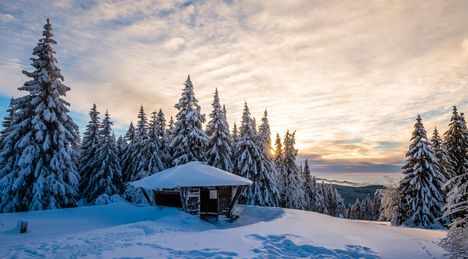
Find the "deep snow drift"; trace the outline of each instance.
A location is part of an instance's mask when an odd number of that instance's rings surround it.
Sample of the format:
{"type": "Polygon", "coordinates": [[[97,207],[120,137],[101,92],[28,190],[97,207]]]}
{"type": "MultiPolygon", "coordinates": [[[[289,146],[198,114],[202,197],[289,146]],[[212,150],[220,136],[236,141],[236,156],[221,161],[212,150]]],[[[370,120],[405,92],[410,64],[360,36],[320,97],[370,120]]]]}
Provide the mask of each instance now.
{"type": "Polygon", "coordinates": [[[67,209],[18,213],[0,214],[0,258],[15,257],[32,257],[41,256],[62,258],[67,257],[189,257],[288,257],[353,258],[438,258],[447,253],[436,244],[445,235],[447,231],[415,229],[389,226],[385,223],[347,220],[305,211],[251,206],[242,206],[238,208],[241,218],[233,223],[223,222],[212,224],[173,208],[141,207],[126,203],[67,209]],[[19,234],[15,228],[16,224],[19,219],[29,220],[29,231],[25,234],[19,234]]]}

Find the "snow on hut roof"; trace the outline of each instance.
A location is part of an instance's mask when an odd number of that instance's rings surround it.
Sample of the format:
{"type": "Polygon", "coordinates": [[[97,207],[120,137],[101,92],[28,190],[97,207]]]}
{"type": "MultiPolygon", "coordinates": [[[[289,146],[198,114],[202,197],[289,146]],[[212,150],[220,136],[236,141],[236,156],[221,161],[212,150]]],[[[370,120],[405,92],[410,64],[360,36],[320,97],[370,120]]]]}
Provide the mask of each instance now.
{"type": "Polygon", "coordinates": [[[228,172],[208,165],[198,161],[193,161],[185,164],[173,167],[137,181],[131,183],[133,186],[148,189],[171,189],[179,187],[189,187],[212,186],[230,186],[249,185],[253,183],[250,180],[228,172]]]}

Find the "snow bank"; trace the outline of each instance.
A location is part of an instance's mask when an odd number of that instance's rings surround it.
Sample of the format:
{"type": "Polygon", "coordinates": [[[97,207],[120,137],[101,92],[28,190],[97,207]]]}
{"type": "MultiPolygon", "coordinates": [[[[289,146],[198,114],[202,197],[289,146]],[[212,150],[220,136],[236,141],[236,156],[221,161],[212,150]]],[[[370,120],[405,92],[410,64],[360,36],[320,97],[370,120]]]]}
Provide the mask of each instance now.
{"type": "Polygon", "coordinates": [[[425,258],[442,257],[446,252],[436,244],[447,231],[415,229],[400,227],[392,227],[385,223],[346,220],[306,211],[252,206],[240,206],[239,211],[241,218],[232,224],[225,222],[211,224],[173,208],[141,207],[126,203],[119,203],[106,205],[57,210],[4,214],[0,215],[0,258],[15,257],[25,258],[41,256],[50,257],[121,257],[125,256],[140,257],[182,257],[186,258],[213,257],[314,257],[341,258],[425,258]],[[28,220],[30,225],[28,233],[22,234],[12,231],[19,219],[28,220]]]}

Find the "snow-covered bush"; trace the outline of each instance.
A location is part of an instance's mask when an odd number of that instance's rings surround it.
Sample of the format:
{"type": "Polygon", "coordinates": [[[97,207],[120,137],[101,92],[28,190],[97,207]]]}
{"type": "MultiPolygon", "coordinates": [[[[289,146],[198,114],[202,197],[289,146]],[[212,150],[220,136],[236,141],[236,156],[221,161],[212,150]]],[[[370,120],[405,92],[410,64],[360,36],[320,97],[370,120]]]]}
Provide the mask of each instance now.
{"type": "Polygon", "coordinates": [[[468,223],[461,219],[456,219],[452,224],[447,236],[441,241],[441,245],[448,251],[451,252],[453,258],[468,258],[468,223]]]}
{"type": "Polygon", "coordinates": [[[380,210],[380,215],[379,220],[388,220],[388,221],[392,220],[392,218],[400,200],[400,195],[398,191],[398,185],[394,181],[390,180],[389,184],[379,191],[380,201],[381,199],[380,210]]]}
{"type": "Polygon", "coordinates": [[[125,200],[120,196],[121,195],[115,194],[111,196],[110,196],[106,194],[103,194],[99,196],[94,202],[95,205],[104,205],[113,203],[117,203],[125,200]]]}

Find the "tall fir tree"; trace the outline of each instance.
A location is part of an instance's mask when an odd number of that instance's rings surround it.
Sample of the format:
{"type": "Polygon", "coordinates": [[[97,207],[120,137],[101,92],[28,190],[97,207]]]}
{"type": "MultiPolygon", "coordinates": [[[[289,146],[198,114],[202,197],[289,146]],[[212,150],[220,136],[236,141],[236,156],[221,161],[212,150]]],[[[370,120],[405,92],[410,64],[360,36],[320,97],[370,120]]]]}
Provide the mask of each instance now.
{"type": "Polygon", "coordinates": [[[202,125],[205,121],[205,116],[200,113],[200,107],[194,93],[193,85],[190,79],[190,75],[185,82],[181,97],[175,106],[179,111],[176,116],[177,120],[174,126],[173,133],[173,139],[170,145],[170,147],[173,153],[173,165],[180,165],[192,161],[205,161],[205,154],[209,139],[205,132],[203,132],[202,125]]]}
{"type": "Polygon", "coordinates": [[[278,133],[277,132],[275,140],[274,155],[274,159],[275,163],[279,166],[281,166],[283,157],[283,148],[282,144],[281,139],[278,133]]]}
{"type": "Polygon", "coordinates": [[[261,192],[257,195],[262,198],[258,204],[264,206],[272,206],[276,207],[279,206],[280,198],[280,193],[278,187],[278,179],[279,175],[275,164],[273,160],[271,142],[271,132],[269,123],[268,118],[268,114],[266,110],[259,126],[257,141],[261,156],[259,174],[259,187],[258,191],[261,192]]]}
{"type": "MultiPolygon", "coordinates": [[[[446,182],[451,179],[454,174],[453,170],[453,166],[450,159],[449,153],[446,148],[445,144],[439,134],[437,128],[435,128],[431,140],[431,144],[432,146],[439,165],[440,173],[444,176],[445,182],[446,182]]],[[[445,192],[449,190],[445,187],[445,192]]]]}
{"type": "Polygon", "coordinates": [[[426,228],[436,228],[440,227],[439,219],[442,215],[443,206],[445,201],[442,186],[445,180],[439,168],[438,162],[433,149],[430,143],[427,139],[426,133],[420,116],[418,114],[412,135],[411,141],[402,170],[403,178],[400,182],[399,190],[403,198],[403,207],[401,223],[410,226],[418,226],[426,228]]]}
{"type": "Polygon", "coordinates": [[[0,149],[1,149],[3,145],[2,146],[4,136],[8,134],[8,130],[9,131],[12,124],[14,123],[16,110],[15,105],[15,100],[13,97],[10,99],[10,103],[9,106],[6,111],[7,115],[4,118],[2,122],[2,129],[0,132],[0,149]]]}
{"type": "MultiPolygon", "coordinates": [[[[0,151],[3,149],[4,145],[4,140],[5,138],[11,130],[12,125],[14,125],[16,118],[16,107],[14,98],[11,98],[9,106],[7,110],[7,114],[4,118],[3,122],[2,123],[2,129],[0,132],[0,151]]],[[[2,159],[0,159],[0,179],[4,176],[9,172],[11,168],[7,166],[8,164],[12,165],[12,161],[2,161],[2,159]]],[[[6,154],[12,159],[15,157],[10,154],[15,151],[13,151],[13,147],[12,145],[8,145],[9,149],[8,150],[7,149],[5,154],[6,154]]],[[[1,201],[1,197],[0,195],[0,199],[1,201]]]]}
{"type": "MultiPolygon", "coordinates": [[[[148,175],[152,175],[163,170],[167,169],[166,164],[168,158],[165,154],[161,136],[160,137],[161,131],[165,133],[164,125],[161,125],[162,121],[160,121],[161,117],[155,112],[153,112],[151,121],[149,125],[148,136],[148,143],[147,145],[149,158],[148,171],[148,175]]],[[[161,118],[164,119],[164,117],[161,118]]]]}
{"type": "Polygon", "coordinates": [[[95,184],[92,178],[95,174],[99,160],[98,155],[98,147],[100,124],[99,112],[98,112],[96,104],[94,104],[90,110],[89,115],[90,119],[86,128],[83,139],[80,151],[79,166],[79,172],[81,177],[80,188],[81,197],[88,201],[92,200],[89,191],[93,186],[95,184]]]}
{"type": "Polygon", "coordinates": [[[172,140],[173,137],[174,123],[175,125],[174,121],[173,116],[171,116],[167,126],[167,130],[169,138],[172,140]]]}
{"type": "Polygon", "coordinates": [[[133,122],[132,121],[129,125],[128,129],[124,137],[125,144],[123,150],[121,150],[120,161],[121,161],[120,166],[121,164],[123,182],[126,183],[128,178],[129,168],[131,160],[131,154],[130,149],[131,145],[135,140],[136,133],[135,132],[135,128],[133,124],[133,122]]]}
{"type": "Polygon", "coordinates": [[[33,51],[32,66],[36,69],[32,72],[22,72],[32,80],[26,82],[19,90],[29,92],[24,96],[16,99],[16,113],[18,118],[11,127],[11,131],[4,138],[5,143],[0,155],[0,165],[6,161],[10,164],[0,170],[9,170],[8,174],[0,173],[3,177],[0,181],[1,199],[0,211],[6,212],[71,207],[76,205],[78,195],[79,175],[77,171],[74,151],[74,147],[79,137],[77,130],[77,126],[70,117],[68,108],[69,103],[63,100],[70,88],[63,84],[64,78],[60,73],[57,63],[53,46],[57,43],[53,38],[52,27],[48,19],[44,27],[43,36],[33,51]]]}
{"type": "Polygon", "coordinates": [[[234,123],[232,133],[232,139],[233,143],[237,143],[239,139],[239,134],[238,129],[236,123],[234,123]]]}
{"type": "Polygon", "coordinates": [[[232,149],[231,151],[232,141],[228,124],[226,120],[225,112],[221,109],[221,105],[219,100],[218,91],[216,88],[214,95],[212,105],[213,109],[209,116],[212,119],[207,123],[206,132],[210,140],[209,141],[206,154],[207,154],[207,163],[212,166],[216,167],[229,172],[232,172],[233,168],[232,161],[232,149]]]}
{"type": "Polygon", "coordinates": [[[304,163],[303,171],[302,172],[304,180],[304,184],[303,187],[305,195],[305,204],[304,209],[308,210],[313,211],[316,209],[317,200],[317,196],[315,186],[317,185],[312,181],[316,180],[311,176],[309,164],[308,159],[306,159],[304,163]]]}
{"type": "Polygon", "coordinates": [[[238,129],[236,123],[234,123],[233,128],[231,132],[231,141],[232,139],[231,148],[232,152],[231,157],[231,162],[233,166],[233,170],[235,170],[236,156],[236,148],[237,144],[239,141],[239,134],[238,129]]]}
{"type": "Polygon", "coordinates": [[[122,181],[121,167],[119,163],[117,143],[113,134],[112,127],[113,123],[110,119],[110,114],[106,110],[106,112],[99,131],[99,135],[97,159],[96,169],[94,174],[90,176],[90,181],[92,184],[88,185],[85,191],[87,202],[93,203],[98,199],[103,199],[104,195],[108,200],[108,197],[121,193],[122,181]]]}
{"type": "Polygon", "coordinates": [[[133,122],[132,121],[129,125],[129,127],[125,135],[124,139],[127,144],[130,144],[135,138],[135,128],[133,124],[133,122]]]}
{"type": "MultiPolygon", "coordinates": [[[[276,136],[274,146],[274,152],[273,160],[275,164],[277,171],[277,179],[278,188],[280,193],[280,197],[284,192],[284,185],[283,158],[283,148],[281,139],[278,133],[276,133],[276,136]]],[[[281,203],[285,200],[281,198],[280,199],[280,205],[283,206],[285,205],[281,203]]]]}
{"type": "Polygon", "coordinates": [[[315,193],[315,197],[313,197],[311,198],[316,200],[315,201],[311,206],[311,210],[316,212],[323,213],[325,206],[325,202],[323,197],[319,190],[319,187],[320,185],[317,181],[314,175],[312,178],[311,185],[312,183],[312,189],[315,193]]]}
{"type": "Polygon", "coordinates": [[[284,200],[285,207],[299,209],[303,209],[305,206],[305,195],[304,191],[302,187],[304,183],[303,176],[299,170],[296,160],[296,158],[298,151],[294,146],[295,144],[295,132],[291,133],[290,134],[288,129],[284,139],[283,160],[282,164],[283,176],[283,182],[284,184],[282,196],[284,200]]]}
{"type": "Polygon", "coordinates": [[[162,110],[160,109],[157,114],[154,126],[156,130],[156,135],[159,137],[161,144],[160,150],[163,162],[164,162],[166,168],[170,168],[172,165],[172,161],[171,152],[169,147],[171,140],[170,134],[169,130],[166,129],[166,122],[164,114],[162,110]]]}
{"type": "Polygon", "coordinates": [[[137,118],[138,118],[137,125],[134,131],[134,139],[128,145],[125,156],[124,160],[127,162],[124,174],[125,178],[125,182],[130,182],[134,181],[139,180],[149,175],[148,171],[149,157],[150,157],[148,149],[149,142],[148,127],[148,123],[146,114],[143,106],[140,106],[137,118]]]}
{"type": "Polygon", "coordinates": [[[239,134],[239,139],[236,144],[235,153],[234,172],[239,175],[253,181],[253,184],[246,189],[241,198],[241,201],[247,204],[256,204],[262,199],[258,195],[260,186],[258,182],[259,168],[261,157],[260,151],[257,145],[255,131],[253,127],[253,123],[247,103],[245,102],[239,134]]]}
{"type": "Polygon", "coordinates": [[[119,138],[117,140],[117,145],[119,161],[121,161],[122,160],[122,156],[127,144],[126,144],[125,140],[123,136],[119,136],[119,138]]]}
{"type": "Polygon", "coordinates": [[[173,151],[170,145],[172,142],[174,135],[173,136],[174,126],[174,121],[173,116],[171,116],[166,129],[167,135],[169,140],[167,149],[169,158],[170,158],[170,162],[168,163],[168,167],[170,167],[174,165],[173,162],[173,151]]]}
{"type": "Polygon", "coordinates": [[[444,139],[445,145],[449,154],[450,160],[452,162],[453,170],[453,175],[450,177],[453,177],[464,174],[468,170],[467,159],[468,140],[467,138],[466,125],[464,125],[464,121],[458,112],[458,111],[454,105],[451,120],[448,130],[444,133],[444,139]]]}
{"type": "Polygon", "coordinates": [[[458,112],[457,108],[454,105],[451,120],[448,130],[444,134],[445,145],[448,151],[451,163],[453,167],[453,174],[450,180],[446,184],[446,186],[449,190],[447,197],[446,211],[445,215],[454,220],[459,219],[457,222],[461,219],[465,219],[467,225],[468,223],[468,145],[468,133],[464,119],[458,112]]]}

